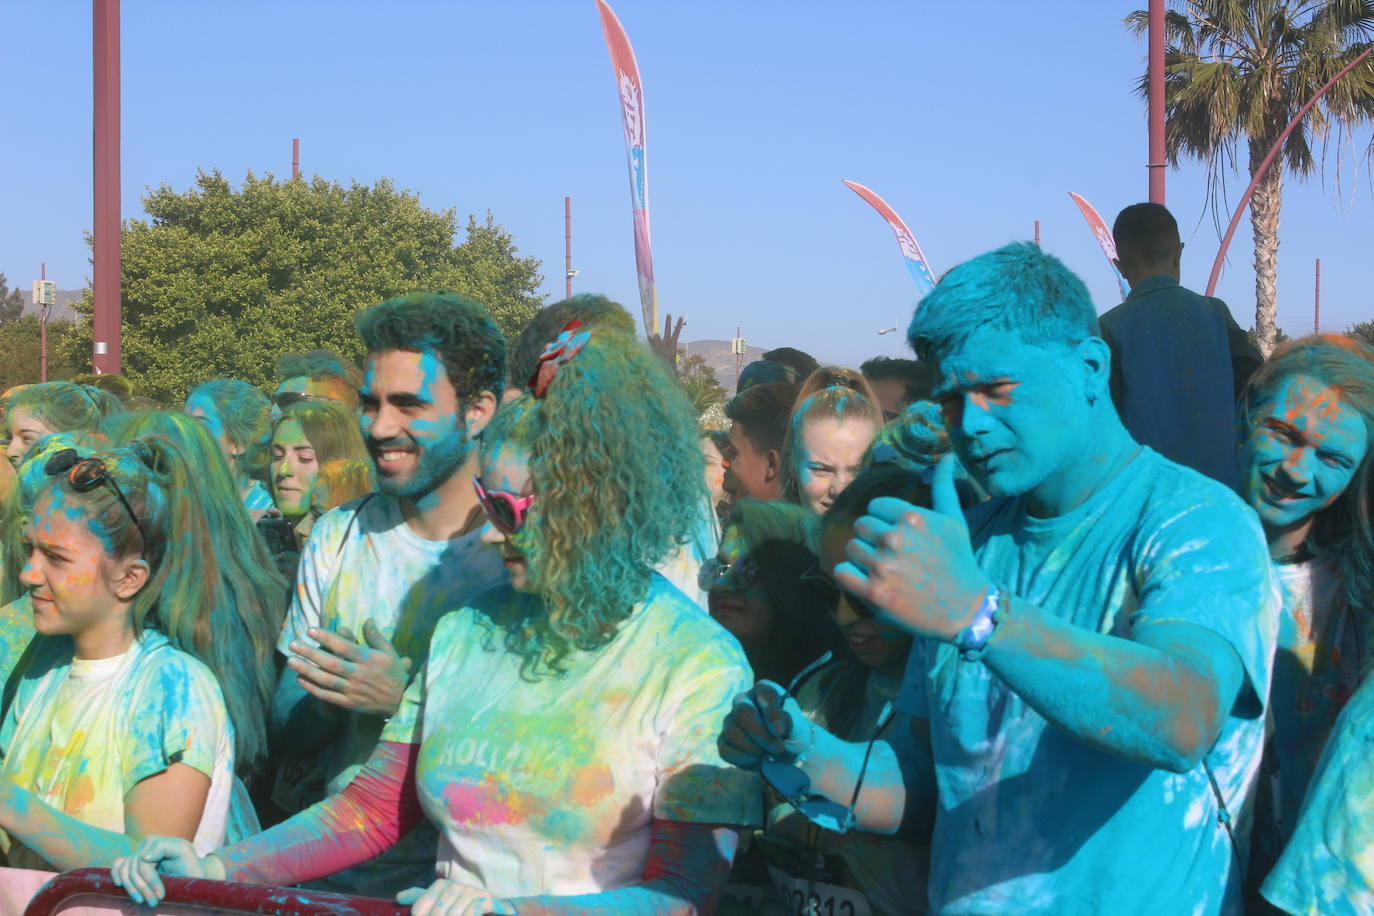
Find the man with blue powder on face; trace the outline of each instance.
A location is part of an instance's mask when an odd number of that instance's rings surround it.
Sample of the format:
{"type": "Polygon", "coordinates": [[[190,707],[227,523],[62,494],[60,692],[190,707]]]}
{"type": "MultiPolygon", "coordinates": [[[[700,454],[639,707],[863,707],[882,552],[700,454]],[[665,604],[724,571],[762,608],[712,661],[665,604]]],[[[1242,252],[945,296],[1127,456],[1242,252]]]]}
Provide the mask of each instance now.
{"type": "MultiPolygon", "coordinates": [[[[961,514],[949,457],[937,465],[934,512],[892,499],[873,500],[833,574],[841,586],[916,637],[888,738],[876,746],[854,806],[862,830],[932,834],[931,914],[1237,914],[1250,803],[1260,756],[1279,605],[1255,515],[1227,488],[1134,442],[1109,397],[1110,356],[1085,287],[1060,262],[1031,245],[1014,243],[954,268],[921,303],[908,331],[914,349],[938,368],[937,400],[957,456],[993,499],[961,514]]],[[[847,805],[853,796],[866,748],[841,741],[808,721],[775,685],[763,683],[739,697],[719,739],[723,756],[740,766],[793,764],[809,779],[809,791],[847,805]]]]}
{"type": "MultiPolygon", "coordinates": [[[[479,540],[484,516],[472,485],[478,454],[473,441],[493,415],[504,380],[506,352],[502,334],[481,305],[451,293],[417,293],[386,301],[359,314],[356,322],[368,354],[360,400],[362,433],[376,469],[379,491],[326,513],[316,523],[302,556],[295,595],[277,648],[289,659],[274,700],[273,719],[281,752],[295,761],[278,781],[275,800],[291,813],[345,787],[369,756],[388,717],[396,712],[411,672],[425,657],[437,619],[506,577],[499,552],[479,540]]],[[[324,889],[386,897],[432,880],[437,834],[425,821],[382,857],[315,884],[324,889]]]]}

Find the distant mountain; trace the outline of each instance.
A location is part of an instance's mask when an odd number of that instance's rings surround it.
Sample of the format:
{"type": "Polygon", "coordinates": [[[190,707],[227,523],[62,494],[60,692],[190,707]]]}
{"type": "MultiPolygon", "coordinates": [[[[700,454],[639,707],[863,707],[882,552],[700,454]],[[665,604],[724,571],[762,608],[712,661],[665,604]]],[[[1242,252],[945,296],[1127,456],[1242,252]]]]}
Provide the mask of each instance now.
{"type": "MultiPolygon", "coordinates": [[[[77,316],[71,305],[81,298],[81,290],[65,290],[59,289],[54,292],[56,301],[49,311],[49,321],[70,320],[75,320],[77,316]]],[[[24,305],[23,314],[38,314],[38,310],[33,307],[31,287],[20,287],[20,292],[24,305]]]]}
{"type": "MultiPolygon", "coordinates": [[[[687,355],[700,355],[714,371],[718,382],[729,393],[734,394],[736,378],[736,359],[730,350],[730,341],[707,339],[684,344],[687,355]]],[[[770,348],[747,345],[747,353],[742,363],[743,366],[762,358],[763,353],[770,348]]]]}

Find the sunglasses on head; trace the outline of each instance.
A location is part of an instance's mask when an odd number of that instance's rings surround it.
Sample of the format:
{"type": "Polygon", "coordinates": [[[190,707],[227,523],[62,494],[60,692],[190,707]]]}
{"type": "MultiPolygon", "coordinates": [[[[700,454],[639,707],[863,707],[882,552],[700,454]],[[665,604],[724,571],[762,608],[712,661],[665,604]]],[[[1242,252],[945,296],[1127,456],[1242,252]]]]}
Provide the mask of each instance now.
{"type": "Polygon", "coordinates": [[[697,584],[700,591],[710,591],[714,589],[732,592],[744,591],[753,584],[758,574],[758,564],[749,556],[734,564],[726,563],[715,556],[704,561],[699,570],[697,584]]]}
{"type": "Polygon", "coordinates": [[[521,497],[502,491],[487,491],[483,486],[478,476],[474,475],[473,482],[480,504],[495,528],[503,534],[509,536],[518,532],[523,525],[530,507],[536,498],[533,494],[521,497]]]}
{"type": "Polygon", "coordinates": [[[317,396],[302,392],[285,392],[275,396],[274,401],[275,405],[280,409],[284,410],[294,404],[304,401],[317,401],[326,399],[317,396]]]}
{"type": "Polygon", "coordinates": [[[68,448],[60,451],[50,457],[44,467],[45,473],[49,476],[65,475],[70,487],[78,493],[86,493],[103,484],[108,485],[140,533],[141,543],[145,548],[149,541],[147,534],[138,516],[109,471],[105,462],[98,458],[82,459],[76,450],[68,448]]]}
{"type": "MultiPolygon", "coordinates": [[[[761,773],[768,787],[816,826],[837,833],[844,833],[853,828],[856,821],[854,812],[874,745],[892,719],[893,705],[888,701],[880,712],[874,734],[869,741],[850,801],[846,806],[812,793],[810,779],[802,769],[794,765],[766,759],[761,763],[761,773]]],[[[779,701],[780,706],[799,689],[804,682],[830,662],[833,653],[828,652],[802,670],[787,687],[779,701]]]]}

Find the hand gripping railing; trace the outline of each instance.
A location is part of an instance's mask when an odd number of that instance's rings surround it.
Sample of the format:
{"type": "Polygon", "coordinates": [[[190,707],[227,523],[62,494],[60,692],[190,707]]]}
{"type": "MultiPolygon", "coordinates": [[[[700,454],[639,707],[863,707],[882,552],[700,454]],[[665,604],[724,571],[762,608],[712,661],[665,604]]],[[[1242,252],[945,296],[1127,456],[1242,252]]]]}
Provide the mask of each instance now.
{"type": "MultiPolygon", "coordinates": [[[[164,903],[173,906],[191,906],[266,916],[406,916],[411,909],[387,900],[284,887],[164,876],[162,880],[167,893],[164,903]]],[[[28,904],[24,916],[51,916],[64,903],[74,898],[93,895],[112,899],[113,903],[130,902],[126,891],[114,883],[108,869],[84,868],[60,874],[44,885],[28,904]]]]}

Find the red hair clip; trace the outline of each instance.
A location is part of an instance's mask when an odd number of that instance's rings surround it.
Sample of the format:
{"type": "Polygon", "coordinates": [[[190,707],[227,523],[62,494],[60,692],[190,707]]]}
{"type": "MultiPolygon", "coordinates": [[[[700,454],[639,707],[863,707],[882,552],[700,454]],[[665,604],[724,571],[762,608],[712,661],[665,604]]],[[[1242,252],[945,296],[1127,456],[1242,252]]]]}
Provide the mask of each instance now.
{"type": "Polygon", "coordinates": [[[529,380],[528,388],[537,399],[544,396],[550,383],[557,374],[562,365],[575,356],[589,340],[591,332],[574,333],[582,326],[579,320],[573,320],[566,325],[555,340],[546,347],[540,356],[537,368],[529,380]]]}

